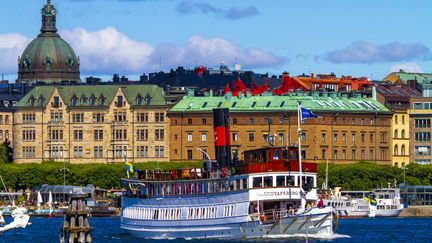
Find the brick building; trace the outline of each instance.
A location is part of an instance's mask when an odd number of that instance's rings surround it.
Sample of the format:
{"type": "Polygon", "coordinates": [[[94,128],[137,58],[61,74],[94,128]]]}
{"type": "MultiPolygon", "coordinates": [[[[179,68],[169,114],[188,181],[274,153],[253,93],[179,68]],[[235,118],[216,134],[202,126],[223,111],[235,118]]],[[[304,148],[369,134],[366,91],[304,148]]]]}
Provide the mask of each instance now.
{"type": "Polygon", "coordinates": [[[372,161],[381,164],[391,165],[391,155],[389,150],[391,145],[390,127],[392,112],[375,100],[357,95],[351,98],[334,92],[323,93],[314,92],[310,93],[291,93],[285,96],[273,96],[266,93],[261,96],[241,95],[233,98],[229,93],[221,97],[216,97],[209,94],[205,97],[195,97],[191,94],[187,95],[169,111],[170,123],[170,156],[172,161],[189,160],[198,160],[204,157],[202,152],[196,148],[202,149],[214,159],[214,135],[212,121],[212,108],[223,107],[230,109],[231,132],[232,154],[242,159],[245,150],[272,145],[277,146],[296,145],[298,140],[297,125],[297,101],[301,102],[303,106],[315,112],[320,118],[306,120],[302,126],[301,140],[306,159],[321,162],[328,160],[339,164],[356,162],[360,160],[372,161]]]}
{"type": "Polygon", "coordinates": [[[410,109],[408,109],[410,129],[410,160],[416,163],[423,164],[432,164],[432,156],[431,152],[432,142],[431,138],[432,106],[432,97],[425,97],[421,98],[412,98],[410,101],[410,109]]]}

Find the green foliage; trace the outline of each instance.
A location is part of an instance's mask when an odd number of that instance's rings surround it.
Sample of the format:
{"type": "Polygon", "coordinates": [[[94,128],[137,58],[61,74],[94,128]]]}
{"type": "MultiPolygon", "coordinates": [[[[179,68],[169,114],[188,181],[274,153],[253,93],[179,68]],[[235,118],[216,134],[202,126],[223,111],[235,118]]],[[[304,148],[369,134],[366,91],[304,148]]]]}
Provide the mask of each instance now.
{"type": "MultiPolygon", "coordinates": [[[[387,187],[388,183],[391,183],[391,185],[404,183],[404,170],[400,168],[388,166],[379,165],[367,162],[359,162],[359,163],[347,165],[329,165],[328,176],[329,187],[332,188],[339,186],[343,188],[343,190],[369,190],[380,187],[387,187]]],[[[406,184],[413,185],[432,185],[432,165],[425,165],[411,164],[406,167],[406,177],[405,175],[406,184]]],[[[318,186],[320,188],[325,179],[326,169],[326,164],[318,164],[318,186]]]]}
{"type": "MultiPolygon", "coordinates": [[[[6,187],[13,190],[24,190],[28,188],[33,188],[44,184],[55,185],[63,185],[64,181],[68,185],[85,186],[88,184],[92,184],[100,188],[110,189],[111,188],[121,188],[120,179],[126,177],[126,171],[124,163],[116,164],[66,164],[67,171],[64,175],[63,163],[51,161],[46,161],[40,164],[4,164],[0,166],[0,173],[5,181],[6,187]]],[[[139,170],[153,170],[158,168],[163,169],[192,168],[198,168],[202,167],[202,162],[151,162],[133,165],[139,170]]]]}

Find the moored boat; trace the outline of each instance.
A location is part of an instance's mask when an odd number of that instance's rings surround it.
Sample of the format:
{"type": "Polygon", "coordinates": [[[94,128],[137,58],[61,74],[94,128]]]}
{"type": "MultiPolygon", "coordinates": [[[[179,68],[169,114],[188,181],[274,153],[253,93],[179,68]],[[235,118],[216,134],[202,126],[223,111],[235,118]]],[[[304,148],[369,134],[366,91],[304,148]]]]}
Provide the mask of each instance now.
{"type": "Polygon", "coordinates": [[[369,196],[370,200],[374,200],[376,202],[370,205],[370,212],[369,217],[397,217],[402,212],[403,208],[403,203],[401,203],[400,190],[399,188],[393,188],[387,187],[389,188],[384,188],[376,189],[371,192],[369,196]]]}

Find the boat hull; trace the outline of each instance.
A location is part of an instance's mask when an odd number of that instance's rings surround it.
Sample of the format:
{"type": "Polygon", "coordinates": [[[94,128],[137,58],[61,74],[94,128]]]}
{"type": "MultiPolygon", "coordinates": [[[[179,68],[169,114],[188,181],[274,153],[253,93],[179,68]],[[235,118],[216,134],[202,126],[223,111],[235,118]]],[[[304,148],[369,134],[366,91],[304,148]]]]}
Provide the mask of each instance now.
{"type": "Polygon", "coordinates": [[[375,217],[398,217],[402,211],[402,209],[393,209],[395,210],[389,209],[381,210],[377,209],[375,213],[375,217]]]}
{"type": "Polygon", "coordinates": [[[201,222],[198,220],[194,223],[189,221],[187,226],[181,226],[185,222],[176,221],[166,222],[165,225],[154,226],[150,221],[148,222],[141,220],[122,218],[121,227],[136,238],[172,238],[195,239],[218,238],[249,238],[264,237],[268,235],[286,235],[303,234],[325,236],[330,236],[334,233],[335,218],[330,207],[325,209],[313,209],[309,213],[293,216],[281,218],[280,220],[269,222],[263,222],[258,219],[251,219],[248,215],[243,222],[215,224],[209,224],[212,222],[201,222]]]}

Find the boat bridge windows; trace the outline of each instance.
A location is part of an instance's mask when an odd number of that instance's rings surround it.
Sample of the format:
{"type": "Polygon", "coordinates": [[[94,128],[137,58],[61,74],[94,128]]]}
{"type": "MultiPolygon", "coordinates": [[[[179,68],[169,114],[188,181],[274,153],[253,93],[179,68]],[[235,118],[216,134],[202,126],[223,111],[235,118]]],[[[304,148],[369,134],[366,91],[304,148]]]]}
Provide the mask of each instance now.
{"type": "MultiPolygon", "coordinates": [[[[299,186],[300,182],[300,178],[299,174],[293,174],[291,175],[278,175],[252,176],[251,178],[251,182],[252,188],[257,188],[278,187],[290,187],[299,186]]],[[[317,186],[316,181],[316,176],[314,175],[304,175],[302,176],[303,180],[303,184],[307,185],[311,185],[311,187],[315,187],[317,186]]]]}

